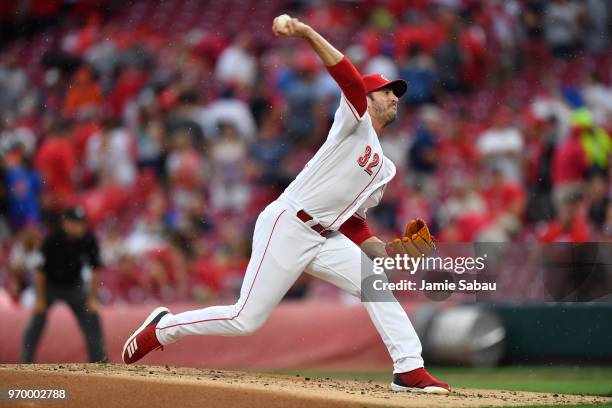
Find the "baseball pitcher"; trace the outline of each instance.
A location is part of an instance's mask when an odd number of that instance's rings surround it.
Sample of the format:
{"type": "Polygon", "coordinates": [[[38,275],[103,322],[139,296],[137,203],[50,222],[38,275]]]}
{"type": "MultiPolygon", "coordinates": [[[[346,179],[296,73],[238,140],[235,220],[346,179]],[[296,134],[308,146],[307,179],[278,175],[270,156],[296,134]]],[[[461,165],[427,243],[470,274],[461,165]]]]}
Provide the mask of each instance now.
{"type": "MultiPolygon", "coordinates": [[[[297,19],[284,15],[275,18],[272,28],[275,34],[307,41],[341,89],[342,97],[326,141],[282,195],[260,214],[255,226],[251,256],[238,300],[234,305],[211,307],[174,314],[164,307],[156,308],[126,342],[121,356],[126,364],[134,363],[152,351],[175,342],[188,335],[236,336],[253,333],[261,327],[288,290],[303,272],[327,281],[356,296],[361,294],[360,277],[362,268],[372,268],[371,258],[399,254],[417,256],[428,251],[432,243],[427,227],[420,219],[408,223],[405,235],[387,244],[373,235],[366,224],[366,210],[380,203],[386,184],[395,176],[395,166],[383,153],[379,139],[385,128],[397,117],[398,99],[406,92],[407,84],[402,80],[389,80],[379,74],[361,76],[349,60],[312,28],[297,19]],[[362,252],[369,256],[365,261],[362,252]]],[[[424,369],[420,341],[403,308],[396,302],[363,302],[364,306],[388,349],[394,365],[392,390],[444,394],[449,394],[449,386],[433,377],[424,369]]]]}

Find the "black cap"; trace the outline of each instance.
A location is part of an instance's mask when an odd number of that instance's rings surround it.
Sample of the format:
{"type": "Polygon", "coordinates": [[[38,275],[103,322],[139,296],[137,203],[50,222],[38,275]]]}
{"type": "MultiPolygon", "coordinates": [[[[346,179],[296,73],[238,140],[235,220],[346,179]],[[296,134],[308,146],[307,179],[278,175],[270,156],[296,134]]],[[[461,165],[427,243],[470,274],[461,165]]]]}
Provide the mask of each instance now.
{"type": "Polygon", "coordinates": [[[81,207],[73,207],[66,209],[63,214],[63,218],[68,220],[79,221],[85,221],[86,218],[84,209],[81,207]]]}

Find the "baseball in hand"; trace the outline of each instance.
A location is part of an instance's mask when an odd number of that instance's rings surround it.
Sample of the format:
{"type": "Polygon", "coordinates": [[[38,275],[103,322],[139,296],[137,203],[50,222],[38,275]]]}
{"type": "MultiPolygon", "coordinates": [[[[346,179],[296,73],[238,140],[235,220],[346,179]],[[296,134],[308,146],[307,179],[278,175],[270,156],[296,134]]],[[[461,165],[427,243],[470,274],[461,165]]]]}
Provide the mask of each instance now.
{"type": "Polygon", "coordinates": [[[274,25],[275,31],[279,33],[280,34],[288,34],[289,30],[289,25],[288,25],[291,18],[288,14],[283,14],[275,18],[274,25]]]}

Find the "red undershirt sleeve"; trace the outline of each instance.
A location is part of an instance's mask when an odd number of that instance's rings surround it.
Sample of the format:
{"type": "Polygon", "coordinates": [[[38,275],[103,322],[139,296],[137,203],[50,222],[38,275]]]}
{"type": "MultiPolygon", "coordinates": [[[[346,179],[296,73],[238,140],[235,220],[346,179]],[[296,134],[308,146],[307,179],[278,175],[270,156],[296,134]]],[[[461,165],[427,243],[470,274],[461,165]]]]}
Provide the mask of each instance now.
{"type": "Polygon", "coordinates": [[[374,235],[370,230],[365,220],[354,215],[351,217],[340,226],[339,231],[343,234],[353,242],[359,246],[362,243],[374,235]]]}
{"type": "Polygon", "coordinates": [[[335,65],[326,67],[330,74],[339,85],[343,93],[352,106],[356,109],[360,117],[364,115],[367,109],[366,90],[360,74],[347,57],[345,56],[340,62],[335,65]]]}

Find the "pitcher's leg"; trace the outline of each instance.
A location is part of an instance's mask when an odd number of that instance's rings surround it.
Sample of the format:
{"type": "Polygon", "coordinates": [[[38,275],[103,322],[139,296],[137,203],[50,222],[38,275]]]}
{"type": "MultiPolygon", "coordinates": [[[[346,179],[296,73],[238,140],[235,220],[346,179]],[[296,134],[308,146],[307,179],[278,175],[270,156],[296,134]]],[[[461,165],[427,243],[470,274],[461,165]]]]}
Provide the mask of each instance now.
{"type": "Polygon", "coordinates": [[[260,328],[265,322],[275,307],[317,253],[323,239],[306,228],[290,210],[276,208],[261,215],[255,228],[252,254],[242,286],[240,297],[236,304],[225,306],[215,306],[174,315],[170,314],[164,316],[156,326],[157,338],[162,345],[170,344],[185,336],[195,334],[206,335],[232,336],[249,334],[260,328]]]}
{"type": "Polygon", "coordinates": [[[363,303],[373,323],[390,353],[394,366],[393,373],[401,373],[425,366],[421,355],[422,349],[420,341],[416,332],[411,322],[403,308],[397,301],[375,302],[364,301],[363,303]]]}
{"type": "MultiPolygon", "coordinates": [[[[399,373],[409,371],[423,366],[423,360],[421,356],[421,344],[417,334],[404,310],[397,301],[379,302],[370,302],[366,300],[363,304],[389,352],[394,364],[394,372],[399,373]]],[[[335,235],[327,239],[317,256],[307,268],[305,272],[331,283],[356,296],[361,296],[361,268],[373,268],[372,262],[367,257],[363,256],[360,248],[343,235],[335,235]]]]}

